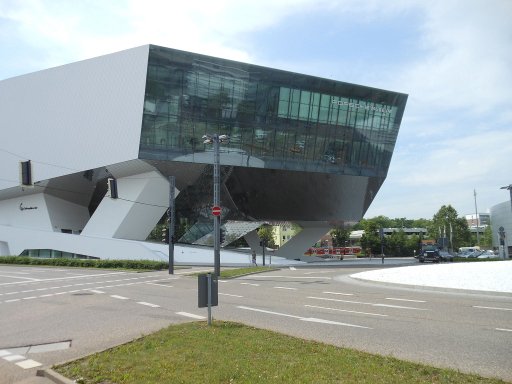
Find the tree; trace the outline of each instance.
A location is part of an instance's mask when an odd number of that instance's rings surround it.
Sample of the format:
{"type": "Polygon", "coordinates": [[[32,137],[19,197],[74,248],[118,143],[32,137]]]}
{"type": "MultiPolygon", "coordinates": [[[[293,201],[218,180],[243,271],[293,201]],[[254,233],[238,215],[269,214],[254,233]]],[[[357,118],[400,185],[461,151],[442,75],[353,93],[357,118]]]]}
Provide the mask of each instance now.
{"type": "Polygon", "coordinates": [[[379,228],[378,224],[372,220],[366,220],[363,224],[362,222],[364,233],[361,238],[361,245],[364,251],[368,248],[374,254],[381,254],[380,247],[381,243],[380,242],[379,233],[378,235],[379,228]]]}
{"type": "Polygon", "coordinates": [[[456,210],[451,205],[445,206],[444,204],[433,217],[432,223],[428,229],[431,236],[438,241],[439,245],[445,248],[449,248],[453,250],[465,245],[470,245],[471,241],[471,235],[466,220],[463,218],[459,218],[456,210]]]}
{"type": "Polygon", "coordinates": [[[350,238],[350,229],[346,229],[338,226],[331,230],[330,233],[332,240],[333,246],[338,247],[342,247],[346,245],[350,238]]]}
{"type": "Polygon", "coordinates": [[[273,228],[272,226],[268,225],[262,225],[258,230],[258,235],[261,241],[265,241],[266,245],[271,248],[275,249],[276,247],[274,239],[273,228]]]}

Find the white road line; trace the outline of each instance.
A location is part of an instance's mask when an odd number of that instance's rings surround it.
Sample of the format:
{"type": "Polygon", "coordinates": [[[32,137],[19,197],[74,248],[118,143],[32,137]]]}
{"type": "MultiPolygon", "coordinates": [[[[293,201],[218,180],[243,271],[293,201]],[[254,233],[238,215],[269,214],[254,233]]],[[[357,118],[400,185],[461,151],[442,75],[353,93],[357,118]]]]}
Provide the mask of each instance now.
{"type": "Polygon", "coordinates": [[[329,280],[333,279],[331,277],[319,276],[292,276],[274,275],[251,275],[251,278],[279,278],[298,279],[322,279],[329,280]]]}
{"type": "Polygon", "coordinates": [[[316,318],[308,318],[277,312],[260,309],[251,307],[241,306],[237,306],[237,308],[258,312],[270,314],[280,316],[288,317],[297,319],[301,321],[314,322],[326,324],[346,326],[351,327],[369,329],[373,329],[371,328],[353,324],[344,323],[328,320],[316,318]]]}
{"type": "Polygon", "coordinates": [[[289,269],[294,271],[297,269],[294,267],[289,267],[289,269]]]}
{"type": "Polygon", "coordinates": [[[187,317],[195,319],[201,319],[199,320],[206,319],[206,317],[193,314],[185,312],[176,312],[176,314],[187,317]]]}
{"type": "Polygon", "coordinates": [[[323,294],[342,295],[345,296],[352,296],[355,294],[349,293],[333,292],[325,291],[327,292],[323,292],[323,294]]]}
{"type": "Polygon", "coordinates": [[[37,367],[42,365],[42,364],[38,362],[31,359],[26,359],[28,360],[25,360],[17,363],[15,364],[24,369],[29,369],[37,367]]]}
{"type": "Polygon", "coordinates": [[[160,308],[160,306],[159,305],[146,302],[136,302],[139,304],[155,308],[160,308]]]}
{"type": "Polygon", "coordinates": [[[239,283],[242,285],[256,286],[260,286],[260,284],[248,283],[239,283]]]}
{"type": "Polygon", "coordinates": [[[9,299],[11,300],[6,300],[5,303],[16,302],[21,300],[19,299],[9,299]]]}
{"type": "Polygon", "coordinates": [[[35,299],[38,297],[32,296],[30,297],[26,297],[22,299],[24,300],[28,300],[35,299]]]}
{"type": "Polygon", "coordinates": [[[501,328],[497,328],[495,329],[499,331],[512,332],[512,329],[505,329],[501,328]]]}
{"type": "Polygon", "coordinates": [[[277,289],[292,290],[298,290],[297,288],[287,287],[276,286],[272,288],[277,289]]]}
{"type": "Polygon", "coordinates": [[[399,301],[410,302],[424,303],[427,301],[421,300],[408,299],[398,298],[384,298],[387,300],[399,301]]]}
{"type": "MultiPolygon", "coordinates": [[[[23,279],[33,281],[40,281],[40,279],[24,277],[16,276],[4,275],[0,275],[0,277],[3,277],[15,279],[23,279]]],[[[0,284],[1,285],[14,284],[18,283],[18,284],[22,282],[14,282],[12,283],[6,283],[0,284]]]]}
{"type": "Polygon", "coordinates": [[[487,309],[499,310],[508,311],[512,311],[512,308],[493,307],[481,306],[473,306],[474,308],[487,309]]]}
{"type": "Polygon", "coordinates": [[[88,289],[88,291],[99,294],[104,294],[105,292],[98,290],[92,289],[88,289]]]}
{"type": "Polygon", "coordinates": [[[122,300],[128,300],[129,298],[123,296],[115,295],[110,295],[110,297],[122,300]]]}
{"type": "Polygon", "coordinates": [[[314,318],[302,318],[299,320],[303,321],[321,323],[325,324],[338,325],[350,327],[360,328],[367,329],[373,329],[373,328],[357,325],[345,323],[334,321],[322,319],[314,318]]]}
{"type": "Polygon", "coordinates": [[[10,362],[21,360],[24,360],[25,358],[24,356],[20,355],[7,355],[9,356],[4,356],[3,359],[10,362]]]}
{"type": "Polygon", "coordinates": [[[416,310],[418,310],[425,311],[429,309],[425,309],[412,307],[401,306],[382,304],[378,304],[363,302],[345,300],[328,298],[314,297],[306,297],[310,299],[329,301],[340,302],[345,303],[356,304],[373,306],[378,307],[385,307],[401,309],[416,310]]]}
{"type": "Polygon", "coordinates": [[[43,295],[38,296],[41,298],[46,297],[50,297],[54,295],[55,294],[47,294],[43,295]]]}
{"type": "MultiPolygon", "coordinates": [[[[112,272],[110,273],[105,273],[89,275],[82,275],[67,277],[51,278],[45,279],[23,278],[21,279],[27,279],[36,282],[44,282],[55,281],[66,280],[84,278],[91,278],[103,276],[108,276],[124,274],[130,273],[132,272],[112,272]]],[[[0,286],[8,285],[21,284],[25,284],[28,282],[12,282],[10,283],[0,283],[0,286]]],[[[7,277],[9,276],[5,276],[3,277],[7,277]]],[[[18,277],[16,278],[20,278],[22,277],[18,277]]]]}
{"type": "Polygon", "coordinates": [[[3,356],[11,355],[11,352],[10,352],[6,350],[0,350],[0,357],[5,357],[3,356]]]}
{"type": "Polygon", "coordinates": [[[371,313],[355,311],[346,310],[334,308],[325,307],[310,305],[305,305],[305,307],[313,308],[330,310],[340,312],[352,313],[357,314],[367,315],[384,317],[388,317],[388,315],[383,314],[371,313]]]}
{"type": "Polygon", "coordinates": [[[218,295],[227,296],[241,298],[243,298],[243,296],[239,295],[232,294],[222,293],[218,293],[218,295]]]}
{"type": "Polygon", "coordinates": [[[163,287],[172,288],[173,286],[162,284],[153,283],[145,282],[145,284],[150,285],[160,286],[163,287]]]}
{"type": "Polygon", "coordinates": [[[333,270],[322,270],[322,271],[306,272],[304,272],[304,275],[314,274],[331,273],[336,271],[333,270]]]}

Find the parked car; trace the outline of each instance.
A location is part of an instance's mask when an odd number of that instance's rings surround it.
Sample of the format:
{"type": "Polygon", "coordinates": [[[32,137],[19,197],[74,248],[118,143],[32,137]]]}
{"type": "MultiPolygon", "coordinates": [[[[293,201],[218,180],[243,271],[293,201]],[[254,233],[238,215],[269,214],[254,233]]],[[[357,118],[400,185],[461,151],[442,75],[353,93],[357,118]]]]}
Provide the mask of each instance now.
{"type": "Polygon", "coordinates": [[[492,250],[489,250],[485,251],[476,258],[482,259],[487,258],[495,258],[497,257],[493,251],[492,250]]]}
{"type": "Polygon", "coordinates": [[[439,251],[439,254],[441,261],[448,261],[453,262],[454,257],[453,256],[453,255],[446,251],[439,251]]]}

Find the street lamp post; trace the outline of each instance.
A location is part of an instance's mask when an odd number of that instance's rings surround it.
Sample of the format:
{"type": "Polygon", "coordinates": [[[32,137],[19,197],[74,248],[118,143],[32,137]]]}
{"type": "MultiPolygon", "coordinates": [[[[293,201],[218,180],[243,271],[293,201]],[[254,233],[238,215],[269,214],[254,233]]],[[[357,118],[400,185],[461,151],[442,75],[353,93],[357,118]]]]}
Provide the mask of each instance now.
{"type": "MultiPolygon", "coordinates": [[[[214,153],[213,172],[213,207],[220,207],[220,143],[225,143],[229,142],[229,136],[215,134],[211,135],[207,134],[202,137],[205,144],[213,144],[214,153]]],[[[220,236],[221,214],[217,215],[214,215],[214,273],[218,278],[220,275],[220,236]]]]}

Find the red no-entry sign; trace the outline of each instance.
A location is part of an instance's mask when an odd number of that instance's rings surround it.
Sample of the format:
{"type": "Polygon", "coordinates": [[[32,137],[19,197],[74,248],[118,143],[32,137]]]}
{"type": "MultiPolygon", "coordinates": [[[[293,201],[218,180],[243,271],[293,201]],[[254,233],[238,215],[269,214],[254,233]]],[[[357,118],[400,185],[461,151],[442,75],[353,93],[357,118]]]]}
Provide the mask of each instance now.
{"type": "Polygon", "coordinates": [[[221,214],[221,208],[218,206],[214,206],[212,209],[212,214],[215,216],[220,216],[221,214]]]}

